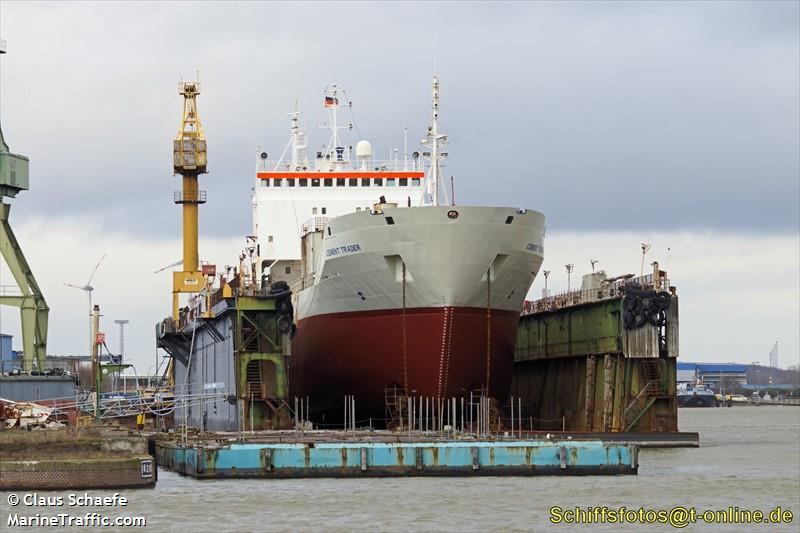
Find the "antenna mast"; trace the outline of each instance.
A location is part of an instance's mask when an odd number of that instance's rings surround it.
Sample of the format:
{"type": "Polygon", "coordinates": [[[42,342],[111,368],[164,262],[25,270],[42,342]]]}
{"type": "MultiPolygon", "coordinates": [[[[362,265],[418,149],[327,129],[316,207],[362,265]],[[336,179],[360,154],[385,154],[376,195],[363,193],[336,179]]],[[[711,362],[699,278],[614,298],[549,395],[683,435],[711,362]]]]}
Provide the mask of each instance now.
{"type": "Polygon", "coordinates": [[[349,164],[349,160],[350,154],[344,155],[345,150],[341,143],[337,132],[342,129],[352,129],[352,123],[345,126],[339,126],[338,123],[337,109],[339,105],[338,97],[340,92],[344,93],[335,83],[325,90],[324,108],[329,108],[329,125],[326,127],[331,130],[331,137],[325,153],[330,168],[345,167],[349,164]]]}
{"type": "Polygon", "coordinates": [[[290,114],[291,120],[291,139],[292,153],[291,168],[294,170],[308,169],[308,161],[306,151],[307,145],[305,139],[305,135],[299,124],[299,119],[302,114],[298,109],[298,104],[295,100],[295,110],[290,114]]]}
{"type": "Polygon", "coordinates": [[[428,129],[428,135],[420,142],[425,146],[430,148],[430,152],[424,152],[424,155],[430,159],[430,173],[427,179],[426,196],[423,203],[427,205],[439,206],[440,166],[440,161],[447,155],[439,150],[448,144],[447,136],[439,133],[438,126],[439,104],[439,84],[438,77],[434,76],[432,84],[432,117],[431,124],[428,129]]]}

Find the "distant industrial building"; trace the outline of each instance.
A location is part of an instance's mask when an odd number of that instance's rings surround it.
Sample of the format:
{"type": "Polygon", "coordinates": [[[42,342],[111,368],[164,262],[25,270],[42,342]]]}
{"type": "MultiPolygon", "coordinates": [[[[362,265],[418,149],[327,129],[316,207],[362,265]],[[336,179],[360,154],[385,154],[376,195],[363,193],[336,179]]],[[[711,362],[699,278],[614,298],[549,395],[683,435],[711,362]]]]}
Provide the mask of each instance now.
{"type": "Polygon", "coordinates": [[[702,363],[680,362],[677,363],[677,383],[694,383],[699,379],[707,386],[715,390],[719,389],[721,384],[724,388],[729,388],[735,386],[742,386],[748,383],[747,375],[748,365],[738,364],[702,363]]]}

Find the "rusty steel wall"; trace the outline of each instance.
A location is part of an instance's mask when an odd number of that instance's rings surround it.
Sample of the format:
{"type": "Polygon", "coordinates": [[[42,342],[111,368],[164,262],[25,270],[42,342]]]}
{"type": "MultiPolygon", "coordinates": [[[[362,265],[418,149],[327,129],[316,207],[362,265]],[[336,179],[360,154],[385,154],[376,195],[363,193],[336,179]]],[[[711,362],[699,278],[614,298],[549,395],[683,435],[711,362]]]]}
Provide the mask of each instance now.
{"type": "Polygon", "coordinates": [[[629,429],[625,414],[646,383],[644,366],[647,359],[627,358],[618,354],[606,354],[601,356],[583,356],[520,362],[516,363],[511,394],[522,401],[522,427],[532,426],[534,430],[560,430],[563,424],[566,431],[597,432],[618,432],[627,430],[637,432],[664,432],[677,431],[676,370],[676,360],[672,358],[657,358],[662,384],[661,393],[654,395],[652,404],[629,429]]]}
{"type": "Polygon", "coordinates": [[[534,429],[603,432],[635,431],[640,432],[662,432],[677,431],[676,360],[678,353],[678,297],[673,294],[669,301],[664,329],[667,350],[660,349],[658,322],[647,322],[637,327],[623,324],[627,297],[606,298],[522,315],[518,328],[512,394],[523,401],[522,423],[534,429]]]}

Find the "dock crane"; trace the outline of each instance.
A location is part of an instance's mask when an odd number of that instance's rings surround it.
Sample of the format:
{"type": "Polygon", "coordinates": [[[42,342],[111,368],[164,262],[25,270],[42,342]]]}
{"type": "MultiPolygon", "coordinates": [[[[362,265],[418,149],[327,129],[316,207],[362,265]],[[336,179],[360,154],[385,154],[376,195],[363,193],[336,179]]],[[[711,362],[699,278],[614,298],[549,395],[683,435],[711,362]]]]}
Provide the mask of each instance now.
{"type": "Polygon", "coordinates": [[[206,202],[206,191],[198,190],[198,176],[207,172],[206,165],[207,159],[206,140],[197,111],[197,97],[200,93],[200,81],[179,83],[179,93],[184,99],[183,114],[179,132],[173,143],[173,172],[182,176],[182,190],[174,192],[174,203],[182,205],[183,225],[183,248],[182,271],[173,271],[173,320],[178,321],[179,311],[179,294],[184,293],[200,293],[206,286],[206,279],[199,267],[198,242],[198,206],[206,202]]]}
{"type": "MultiPolygon", "coordinates": [[[[0,293],[0,305],[14,306],[20,308],[23,343],[23,371],[28,372],[34,371],[34,360],[38,370],[43,371],[45,366],[49,308],[9,223],[10,205],[3,201],[4,197],[14,198],[21,191],[29,189],[29,159],[22,155],[11,153],[0,128],[0,250],[19,288],[19,293],[8,294],[0,293]]],[[[6,54],[6,43],[0,39],[0,55],[6,54]]]]}

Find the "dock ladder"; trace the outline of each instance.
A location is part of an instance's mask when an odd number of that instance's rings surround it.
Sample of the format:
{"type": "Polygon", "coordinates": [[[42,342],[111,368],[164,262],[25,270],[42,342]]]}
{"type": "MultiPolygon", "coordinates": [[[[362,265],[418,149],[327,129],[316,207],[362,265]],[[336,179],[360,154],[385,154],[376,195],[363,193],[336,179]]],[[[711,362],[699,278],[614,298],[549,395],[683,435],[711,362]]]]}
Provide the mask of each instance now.
{"type": "Polygon", "coordinates": [[[656,399],[663,395],[663,386],[661,378],[660,363],[658,359],[647,359],[642,361],[642,368],[645,385],[627,407],[624,414],[626,432],[630,431],[641,418],[648,409],[655,403],[656,399]]]}

